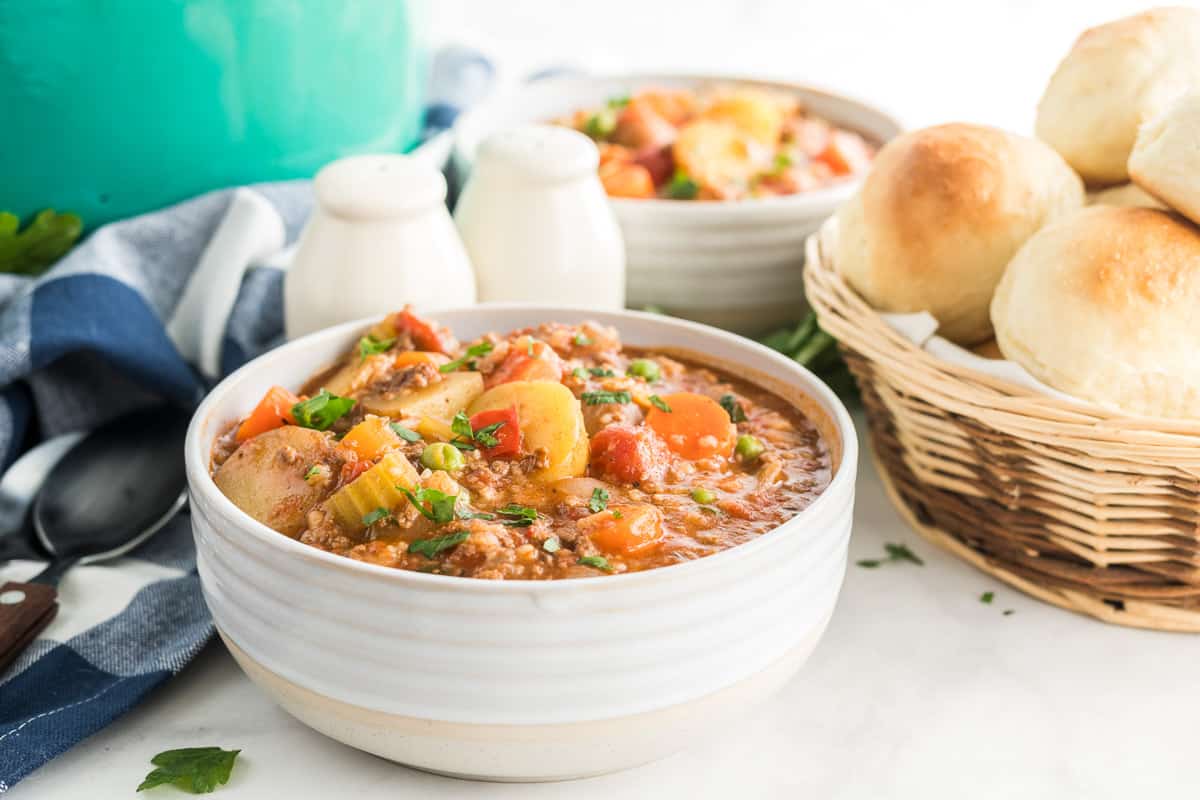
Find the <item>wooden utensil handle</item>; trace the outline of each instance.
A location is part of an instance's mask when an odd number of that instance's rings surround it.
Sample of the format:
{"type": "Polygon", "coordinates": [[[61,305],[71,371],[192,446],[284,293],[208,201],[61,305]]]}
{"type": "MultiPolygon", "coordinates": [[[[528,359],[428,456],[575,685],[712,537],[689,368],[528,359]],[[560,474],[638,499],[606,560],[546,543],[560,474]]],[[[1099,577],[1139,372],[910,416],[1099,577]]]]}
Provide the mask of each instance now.
{"type": "Polygon", "coordinates": [[[0,674],[21,653],[54,618],[58,612],[57,590],[52,584],[7,582],[0,587],[0,674]]]}

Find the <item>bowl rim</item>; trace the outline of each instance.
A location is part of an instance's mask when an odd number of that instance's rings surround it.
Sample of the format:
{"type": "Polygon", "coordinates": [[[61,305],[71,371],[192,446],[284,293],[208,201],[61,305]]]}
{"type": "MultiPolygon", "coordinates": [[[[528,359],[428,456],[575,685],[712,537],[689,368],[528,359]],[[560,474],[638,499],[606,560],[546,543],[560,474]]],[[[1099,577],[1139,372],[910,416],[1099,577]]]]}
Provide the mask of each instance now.
{"type": "Polygon", "coordinates": [[[802,523],[848,492],[853,497],[859,454],[856,428],[847,408],[831,389],[806,367],[748,338],[707,325],[673,317],[634,310],[606,311],[592,308],[526,303],[486,303],[473,306],[460,306],[427,312],[432,317],[445,313],[544,311],[551,320],[554,314],[596,315],[601,314],[629,317],[722,339],[736,346],[756,351],[783,371],[772,375],[781,380],[800,378],[799,388],[824,408],[842,440],[842,459],[828,484],[812,502],[797,514],[752,540],[697,559],[635,572],[584,578],[541,580],[491,580],[461,576],[435,575],[369,563],[321,550],[275,531],[242,511],[217,488],[209,469],[213,440],[201,441],[201,427],[234,384],[285,353],[313,347],[316,343],[346,337],[367,328],[381,317],[373,315],[316,331],[261,354],[221,380],[206,396],[194,413],[185,438],[185,463],[190,493],[199,494],[222,515],[236,522],[238,532],[250,534],[266,546],[336,570],[421,589],[516,594],[528,593],[549,594],[585,590],[610,591],[670,579],[685,580],[691,574],[718,568],[731,561],[745,557],[790,533],[804,529],[802,523]]]}
{"type": "MultiPolygon", "coordinates": [[[[498,108],[530,91],[549,90],[559,86],[569,88],[619,82],[648,84],[657,81],[703,84],[724,84],[760,86],[800,95],[816,96],[827,102],[855,108],[857,111],[877,117],[882,124],[892,129],[892,134],[881,145],[904,132],[907,128],[897,113],[874,102],[820,85],[768,76],[753,77],[738,73],[721,74],[667,70],[625,72],[598,74],[572,73],[542,77],[526,83],[507,87],[494,93],[483,102],[460,115],[452,127],[451,157],[460,167],[472,163],[463,141],[469,132],[498,108]]],[[[849,177],[830,186],[791,195],[730,200],[695,202],[663,199],[608,198],[618,214],[649,212],[669,219],[702,217],[726,214],[825,214],[852,195],[862,180],[862,175],[849,177]]],[[[488,131],[483,130],[475,138],[476,147],[488,131]]],[[[832,118],[835,124],[854,127],[832,118]]]]}

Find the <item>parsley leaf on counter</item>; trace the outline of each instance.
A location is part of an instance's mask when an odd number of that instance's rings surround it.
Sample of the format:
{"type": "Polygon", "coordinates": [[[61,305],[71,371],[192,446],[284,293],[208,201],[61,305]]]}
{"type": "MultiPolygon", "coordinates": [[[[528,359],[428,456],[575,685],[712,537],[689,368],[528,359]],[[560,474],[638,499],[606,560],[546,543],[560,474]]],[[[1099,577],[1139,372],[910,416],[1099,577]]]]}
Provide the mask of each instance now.
{"type": "Polygon", "coordinates": [[[815,312],[810,312],[808,316],[793,329],[781,329],[761,340],[763,344],[789,357],[814,372],[841,397],[851,399],[857,397],[857,387],[854,379],[839,352],[833,337],[820,328],[815,312]]]}
{"type": "Polygon", "coordinates": [[[857,566],[865,568],[877,568],[887,563],[908,562],[923,566],[925,562],[914,553],[905,544],[885,543],[886,557],[881,559],[864,559],[856,562],[857,566]]]}
{"type": "Polygon", "coordinates": [[[598,513],[606,509],[609,499],[609,493],[604,488],[595,487],[588,504],[589,509],[594,513],[598,513]]]}
{"type": "Polygon", "coordinates": [[[37,214],[24,229],[20,229],[20,220],[15,214],[0,211],[0,272],[24,275],[38,275],[72,249],[82,232],[83,226],[80,217],[69,213],[60,214],[51,209],[45,209],[37,214]]]}
{"type": "Polygon", "coordinates": [[[218,786],[227,783],[240,750],[224,750],[218,747],[196,747],[164,751],[154,756],[151,761],[157,768],[151,771],[137,788],[139,792],[162,785],[169,784],[190,793],[196,794],[213,792],[218,786]]]}
{"type": "Polygon", "coordinates": [[[986,604],[992,604],[994,597],[994,592],[990,591],[982,593],[979,599],[980,602],[986,604]]]}
{"type": "Polygon", "coordinates": [[[292,409],[293,415],[300,426],[321,431],[325,431],[349,411],[356,404],[354,399],[340,397],[329,392],[325,389],[321,389],[318,395],[295,404],[292,409]]]}
{"type": "Polygon", "coordinates": [[[469,532],[464,530],[451,534],[425,539],[414,540],[409,546],[409,552],[420,554],[432,558],[443,551],[454,547],[469,539],[469,532]]]}

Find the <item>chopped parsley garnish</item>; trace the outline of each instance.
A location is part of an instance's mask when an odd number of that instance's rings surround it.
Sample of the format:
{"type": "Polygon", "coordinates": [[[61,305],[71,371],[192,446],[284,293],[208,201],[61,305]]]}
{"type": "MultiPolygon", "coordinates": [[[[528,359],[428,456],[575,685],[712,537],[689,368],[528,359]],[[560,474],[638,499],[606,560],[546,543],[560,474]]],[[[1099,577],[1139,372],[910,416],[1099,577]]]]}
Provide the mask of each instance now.
{"type": "Polygon", "coordinates": [[[630,392],[622,390],[623,391],[604,391],[584,392],[581,396],[584,403],[588,405],[597,405],[614,403],[617,404],[626,404],[631,402],[632,398],[630,392]]]}
{"type": "Polygon", "coordinates": [[[601,556],[582,556],[577,561],[578,564],[591,567],[605,571],[611,572],[612,568],[605,557],[601,556]]]}
{"type": "Polygon", "coordinates": [[[468,539],[470,534],[464,530],[453,533],[428,539],[415,540],[409,544],[408,551],[431,558],[444,551],[455,547],[468,539]]]}
{"type": "Polygon", "coordinates": [[[423,516],[438,524],[450,522],[456,515],[455,508],[457,500],[457,495],[448,495],[436,489],[426,488],[418,488],[415,492],[399,485],[395,487],[402,492],[423,516]],[[429,503],[429,508],[425,508],[425,503],[429,503]]]}
{"type": "Polygon", "coordinates": [[[475,440],[485,447],[496,447],[499,443],[499,439],[493,434],[506,424],[506,421],[502,420],[501,421],[487,425],[475,431],[473,435],[475,440]]]}
{"type": "Polygon", "coordinates": [[[466,510],[459,510],[457,513],[458,518],[465,520],[477,519],[488,520],[495,520],[497,516],[496,514],[488,512],[482,512],[466,510]]]}
{"type": "Polygon", "coordinates": [[[473,430],[469,419],[463,411],[456,414],[451,423],[451,430],[457,436],[449,443],[461,450],[475,450],[475,446],[470,442],[476,442],[485,447],[496,447],[499,443],[499,439],[494,435],[506,422],[502,421],[485,426],[477,430],[473,430]]]}
{"type": "Polygon", "coordinates": [[[665,188],[665,193],[668,198],[679,200],[691,200],[697,197],[699,190],[699,185],[683,171],[677,169],[672,178],[665,188]]]}
{"type": "Polygon", "coordinates": [[[654,407],[666,413],[671,413],[672,411],[671,407],[660,397],[656,394],[650,395],[649,400],[654,407]]]}
{"type": "Polygon", "coordinates": [[[422,441],[422,436],[417,432],[395,422],[391,422],[389,426],[393,432],[397,434],[400,438],[408,442],[415,442],[422,441]]]}
{"type": "Polygon", "coordinates": [[[982,593],[979,599],[980,602],[986,604],[991,604],[994,599],[994,592],[990,591],[982,593]]]}
{"type": "Polygon", "coordinates": [[[461,367],[474,359],[488,354],[494,349],[494,345],[490,341],[485,341],[478,344],[470,346],[466,351],[465,355],[459,358],[449,362],[439,367],[439,372],[444,374],[456,371],[461,367]]]}
{"type": "Polygon", "coordinates": [[[394,337],[382,339],[378,339],[368,334],[360,339],[358,345],[360,357],[360,363],[369,356],[385,352],[395,344],[396,338],[394,337]]]}
{"type": "Polygon", "coordinates": [[[561,546],[560,542],[558,538],[549,538],[543,542],[542,549],[548,553],[554,553],[560,550],[561,546]]]}
{"type": "Polygon", "coordinates": [[[362,516],[362,521],[363,525],[368,527],[380,521],[391,517],[391,513],[387,508],[380,507],[362,516]]]}
{"type": "Polygon", "coordinates": [[[573,341],[574,345],[582,347],[593,345],[593,339],[580,331],[574,336],[573,341]]]}
{"type": "Polygon", "coordinates": [[[617,122],[616,108],[606,108],[588,117],[584,124],[582,132],[591,138],[597,140],[602,140],[612,135],[616,128],[617,122]]]}
{"type": "Polygon", "coordinates": [[[307,482],[312,478],[321,473],[321,465],[313,464],[306,471],[303,476],[303,480],[307,482]]]}
{"type": "Polygon", "coordinates": [[[582,380],[586,380],[588,376],[588,371],[581,367],[577,367],[573,369],[571,374],[578,379],[582,380]]]}
{"type": "Polygon", "coordinates": [[[888,563],[909,562],[924,566],[924,561],[914,553],[905,544],[885,543],[886,557],[881,559],[865,559],[855,562],[858,566],[866,568],[876,568],[888,563]]]}
{"type": "Polygon", "coordinates": [[[720,405],[725,409],[734,424],[746,421],[747,417],[743,408],[734,395],[730,394],[724,394],[719,401],[720,405]]]}
{"type": "Polygon", "coordinates": [[[355,404],[355,399],[339,397],[322,388],[315,397],[296,403],[292,408],[292,414],[300,426],[321,431],[326,430],[349,411],[355,404]]]}
{"type": "Polygon", "coordinates": [[[592,367],[587,370],[593,377],[615,377],[615,373],[612,369],[604,367],[592,367]]]}
{"type": "Polygon", "coordinates": [[[594,488],[590,499],[588,503],[588,508],[594,513],[598,513],[606,509],[609,498],[609,493],[603,488],[598,487],[594,488]]]}
{"type": "Polygon", "coordinates": [[[531,507],[521,506],[517,504],[510,503],[501,508],[497,509],[497,513],[510,519],[501,520],[501,524],[512,527],[529,527],[538,517],[538,511],[531,507]]]}
{"type": "Polygon", "coordinates": [[[622,512],[618,510],[613,510],[612,515],[614,519],[619,519],[623,518],[622,512]]]}
{"type": "Polygon", "coordinates": [[[159,786],[169,784],[189,793],[196,794],[213,792],[217,787],[227,783],[240,750],[224,750],[218,747],[195,747],[164,751],[154,756],[150,762],[157,767],[149,773],[137,788],[138,792],[159,786]]]}
{"type": "Polygon", "coordinates": [[[607,102],[607,107],[615,109],[619,109],[623,108],[629,104],[631,99],[629,95],[621,95],[610,98],[607,102]]]}
{"type": "Polygon", "coordinates": [[[787,154],[783,153],[779,153],[774,157],[773,167],[769,174],[773,176],[779,176],[793,165],[793,159],[787,154]]]}
{"type": "Polygon", "coordinates": [[[1013,614],[1016,611],[1013,609],[1007,609],[1002,612],[1004,616],[1008,616],[1013,614]]]}

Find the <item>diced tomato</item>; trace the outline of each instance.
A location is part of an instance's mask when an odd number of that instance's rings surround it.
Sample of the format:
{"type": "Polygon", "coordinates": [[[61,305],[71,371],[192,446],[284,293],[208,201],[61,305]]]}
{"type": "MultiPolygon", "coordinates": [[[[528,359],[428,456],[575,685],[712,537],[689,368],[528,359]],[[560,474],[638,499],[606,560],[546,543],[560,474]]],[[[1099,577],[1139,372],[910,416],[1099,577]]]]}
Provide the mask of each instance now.
{"type": "Polygon", "coordinates": [[[671,145],[677,135],[677,128],[660,115],[650,103],[634,97],[619,113],[613,137],[614,142],[637,151],[647,148],[659,148],[671,145]]]}
{"type": "Polygon", "coordinates": [[[391,322],[394,329],[399,333],[408,333],[414,344],[419,350],[438,352],[448,354],[452,352],[456,344],[452,337],[440,330],[436,325],[413,314],[410,309],[407,308],[393,315],[391,322]]]}
{"type": "Polygon", "coordinates": [[[846,131],[834,130],[826,147],[814,160],[827,164],[836,176],[843,176],[865,171],[871,164],[871,154],[869,148],[860,136],[846,131]]]}
{"type": "Polygon", "coordinates": [[[499,427],[489,432],[497,441],[496,445],[488,447],[476,440],[483,456],[488,459],[514,457],[520,453],[522,439],[516,406],[506,408],[481,411],[469,418],[472,431],[477,432],[492,425],[500,423],[499,427]]]}
{"type": "Polygon", "coordinates": [[[578,527],[598,549],[610,554],[621,555],[631,555],[651,549],[659,543],[663,535],[661,512],[655,506],[647,504],[634,504],[610,508],[578,520],[578,527]]]}
{"type": "Polygon", "coordinates": [[[675,172],[675,166],[672,147],[652,148],[641,151],[635,156],[635,162],[646,169],[649,173],[654,185],[659,186],[668,182],[675,172]]]}
{"type": "Polygon", "coordinates": [[[564,363],[554,350],[546,343],[526,337],[521,337],[513,342],[508,354],[496,369],[487,376],[485,385],[489,388],[506,382],[540,380],[561,381],[564,370],[564,363]]]}
{"type": "Polygon", "coordinates": [[[670,454],[666,445],[653,429],[643,426],[613,425],[599,431],[592,437],[590,447],[590,468],[593,476],[621,483],[636,485],[649,480],[661,480],[670,462],[670,454]]]}
{"type": "Polygon", "coordinates": [[[256,436],[284,425],[296,423],[292,410],[293,406],[300,401],[296,395],[280,386],[272,386],[251,413],[240,425],[235,435],[236,440],[240,443],[256,436]]]}
{"type": "Polygon", "coordinates": [[[372,467],[372,462],[367,460],[361,459],[346,461],[342,466],[340,474],[340,481],[342,485],[348,484],[357,478],[372,467]]]}
{"type": "Polygon", "coordinates": [[[600,166],[598,175],[607,196],[640,199],[649,199],[655,196],[655,186],[652,174],[646,167],[632,163],[617,163],[600,166]]]}

